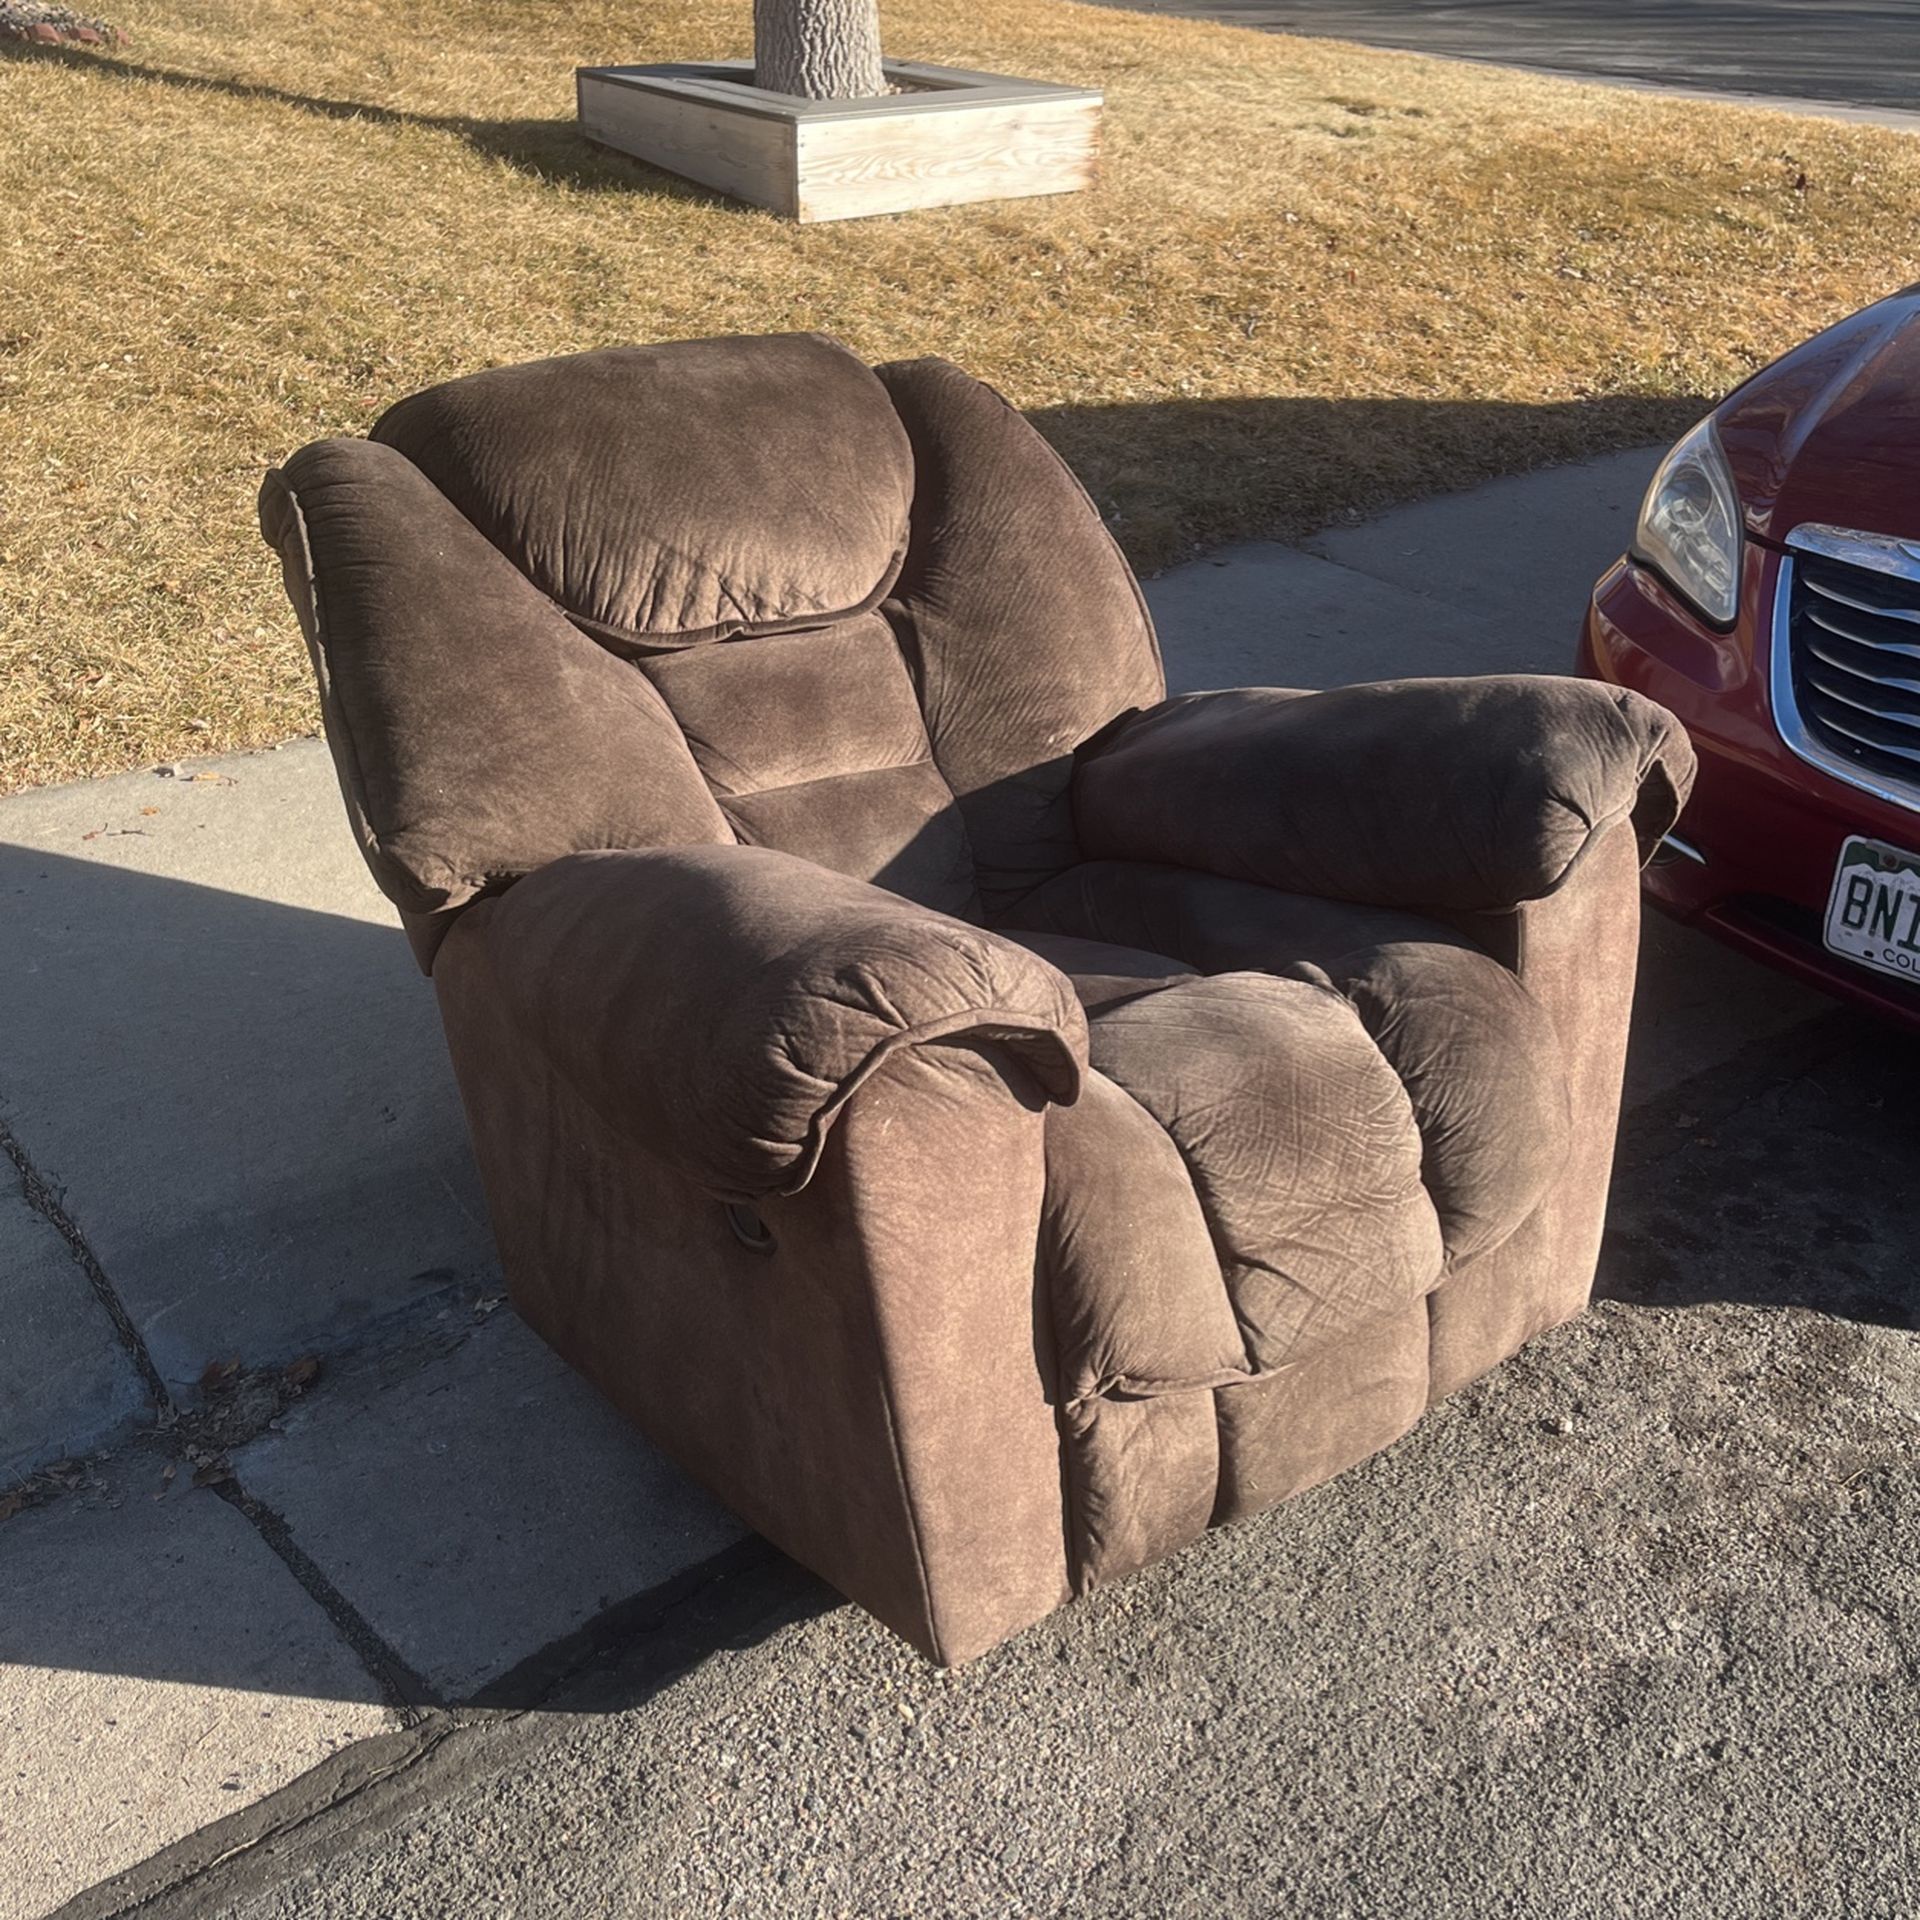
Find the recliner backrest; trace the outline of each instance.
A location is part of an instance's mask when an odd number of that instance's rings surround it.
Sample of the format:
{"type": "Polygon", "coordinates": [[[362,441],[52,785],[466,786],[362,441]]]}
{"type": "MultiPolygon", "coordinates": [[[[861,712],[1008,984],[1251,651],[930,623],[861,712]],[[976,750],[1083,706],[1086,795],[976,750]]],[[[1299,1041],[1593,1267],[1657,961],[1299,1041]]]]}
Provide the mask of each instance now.
{"type": "Polygon", "coordinates": [[[1120,713],[1162,696],[1159,656],[1136,582],[1084,492],[1038,434],[988,388],[934,359],[870,368],[824,336],[791,335],[615,349],[480,373],[403,400],[378,422],[369,442],[329,441],[299,453],[263,492],[263,526],[282,553],[315,657],[336,761],[374,873],[408,916],[423,958],[465,902],[569,851],[724,840],[776,847],[964,917],[983,918],[1078,858],[1068,796],[1072,749],[1120,713]]]}

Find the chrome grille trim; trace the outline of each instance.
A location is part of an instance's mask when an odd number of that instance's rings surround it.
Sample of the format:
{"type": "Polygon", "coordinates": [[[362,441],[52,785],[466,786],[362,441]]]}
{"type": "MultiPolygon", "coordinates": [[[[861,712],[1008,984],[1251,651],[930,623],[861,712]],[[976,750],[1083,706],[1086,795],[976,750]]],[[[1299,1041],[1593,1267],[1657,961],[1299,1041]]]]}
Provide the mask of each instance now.
{"type": "MultiPolygon", "coordinates": [[[[1810,601],[1805,610],[1810,620],[1830,633],[1856,644],[1920,659],[1920,640],[1910,642],[1865,634],[1843,623],[1829,608],[1814,604],[1810,601]]],[[[1810,578],[1805,584],[1814,592],[1821,591],[1810,578]]],[[[1876,609],[1876,617],[1892,617],[1879,614],[1876,609]]]]}
{"type": "Polygon", "coordinates": [[[1826,774],[1906,811],[1920,813],[1920,676],[1907,663],[1920,661],[1920,543],[1822,526],[1807,526],[1789,535],[1774,594],[1768,681],[1775,724],[1789,751],[1826,774]],[[1834,565],[1861,571],[1860,582],[1831,578],[1834,565]]]}
{"type": "MultiPolygon", "coordinates": [[[[1848,689],[1831,685],[1821,677],[1809,674],[1807,682],[1825,697],[1836,700],[1865,714],[1882,724],[1904,726],[1920,731],[1920,714],[1911,715],[1883,709],[1862,696],[1864,689],[1848,689]]],[[[1826,724],[1839,724],[1830,717],[1826,724]]],[[[1879,744],[1870,740],[1867,744],[1879,744]]]]}
{"type": "MultiPolygon", "coordinates": [[[[1826,647],[1805,639],[1800,642],[1807,653],[1827,666],[1860,678],[1869,678],[1834,651],[1829,643],[1826,647]]],[[[1870,677],[1872,683],[1920,698],[1920,680],[1880,675],[1870,677]]]]}
{"type": "MultiPolygon", "coordinates": [[[[1912,748],[1884,744],[1873,740],[1843,722],[1831,719],[1825,723],[1833,729],[1874,748],[1878,752],[1891,754],[1920,765],[1920,745],[1912,748]]],[[[1910,798],[1902,803],[1911,806],[1920,806],[1920,798],[1910,798]]],[[[1865,784],[1856,780],[1855,784],[1865,784]]]]}
{"type": "Polygon", "coordinates": [[[1785,540],[1788,546],[1865,570],[1920,583],[1920,540],[1905,540],[1895,536],[1860,532],[1817,523],[1808,523],[1794,530],[1785,540]]]}
{"type": "Polygon", "coordinates": [[[1709,863],[1707,855],[1691,842],[1676,833],[1668,832],[1659,843],[1655,855],[1656,860],[1669,855],[1686,860],[1705,868],[1709,863]]]}

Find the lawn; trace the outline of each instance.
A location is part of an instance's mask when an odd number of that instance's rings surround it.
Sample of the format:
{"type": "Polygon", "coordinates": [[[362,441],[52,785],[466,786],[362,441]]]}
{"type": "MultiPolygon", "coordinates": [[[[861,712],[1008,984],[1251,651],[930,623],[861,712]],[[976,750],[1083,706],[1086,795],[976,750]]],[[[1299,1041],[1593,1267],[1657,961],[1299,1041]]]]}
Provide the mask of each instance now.
{"type": "Polygon", "coordinates": [[[1920,140],[1865,128],[1664,100],[1419,58],[1038,0],[895,0],[883,9],[888,47],[903,56],[1101,85],[1108,93],[1104,182],[1091,194],[797,229],[579,145],[570,124],[574,64],[746,52],[748,0],[454,0],[419,14],[366,0],[96,0],[133,38],[121,54],[8,49],[0,62],[0,788],[283,739],[315,724],[306,664],[252,516],[259,471],[315,435],[362,431],[392,398],[474,367],[610,342],[802,327],[829,329],[869,358],[943,352],[1037,413],[1146,569],[1233,537],[1292,532],[1417,493],[1667,434],[1713,395],[1804,333],[1894,286],[1920,250],[1920,140]]]}

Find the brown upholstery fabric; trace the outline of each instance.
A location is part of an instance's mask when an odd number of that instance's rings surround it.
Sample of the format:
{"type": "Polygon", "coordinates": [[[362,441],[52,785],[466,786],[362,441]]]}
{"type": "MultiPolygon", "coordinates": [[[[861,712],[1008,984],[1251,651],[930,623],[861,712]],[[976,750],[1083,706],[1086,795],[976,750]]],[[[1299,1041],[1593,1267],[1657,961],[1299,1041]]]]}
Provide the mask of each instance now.
{"type": "Polygon", "coordinates": [[[1671,824],[1691,784],[1693,756],[1679,723],[1649,699],[1627,689],[1538,675],[1398,681],[1307,695],[1260,689],[1188,695],[1131,719],[1084,751],[1074,782],[1076,819],[1084,855],[1170,863],[1327,898],[1455,909],[1500,909],[1543,896],[1562,883],[1591,842],[1617,818],[1633,821],[1646,854],[1671,824]]]}
{"type": "Polygon", "coordinates": [[[1570,1128],[1569,1099],[1559,1039],[1546,1013],[1506,967],[1455,928],[1411,913],[1308,898],[1182,869],[1089,861],[1035,892],[1018,909],[1021,921],[1083,930],[1094,939],[1051,932],[1012,933],[1067,972],[1091,1013],[1126,984],[1097,977],[1134,949],[1099,941],[1149,941],[1181,951],[1185,961],[1135,954],[1139,971],[1176,977],[1184,967],[1212,974],[1255,968],[1329,985],[1345,998],[1407,1092],[1422,1141],[1422,1178],[1440,1221],[1449,1262],[1473,1258],[1497,1245],[1526,1219],[1566,1162],[1570,1128]]]}
{"type": "Polygon", "coordinates": [[[818,1205],[803,1216],[821,1239],[795,1242],[826,1268],[863,1269],[888,1398],[895,1466],[912,1523],[928,1618],[925,1646],[936,1661],[963,1662],[1059,1604],[1069,1589],[1069,1538],[1064,1515],[1053,1357],[1034,1258],[1045,1173],[1042,1118],[1030,1087],[991,1050],[943,1045],[906,1052],[855,1101],[829,1145],[818,1205]]]}
{"type": "Polygon", "coordinates": [[[935,762],[913,680],[890,625],[875,613],[807,631],[687,650],[646,661],[643,670],[667,702],[735,833],[744,843],[772,846],[968,919],[981,917],[971,855],[961,811],[935,762]]]}
{"type": "Polygon", "coordinates": [[[1638,951],[1638,846],[1630,828],[1619,824],[1602,837],[1569,885],[1548,899],[1524,904],[1509,914],[1468,919],[1548,1017],[1558,1038],[1569,1095],[1570,1137],[1564,1168],[1522,1229],[1492,1253],[1460,1268],[1432,1298],[1432,1397],[1441,1398],[1476,1378],[1539,1333],[1570,1318],[1585,1306],[1598,1254],[1612,1163],[1638,951]]]}
{"type": "Polygon", "coordinates": [[[1080,857],[1069,796],[1074,749],[1122,711],[1159,700],[1165,691],[1157,644],[1133,575],[1086,494],[1044,440],[996,394],[945,362],[921,359],[878,369],[912,443],[915,471],[912,543],[889,611],[914,676],[936,760],[966,820],[979,891],[990,912],[1080,857]]]}
{"type": "Polygon", "coordinates": [[[1443,1256],[1438,1221],[1421,1181],[1421,1139],[1406,1091],[1345,1000],[1327,989],[1261,974],[1238,973],[1181,983],[1104,1010],[1090,1025],[1091,1064],[1133,1096],[1173,1139],[1201,1201],[1248,1354],[1257,1368],[1270,1371],[1414,1303],[1439,1280],[1443,1256]]]}
{"type": "Polygon", "coordinates": [[[400,403],[366,441],[321,442],[267,478],[261,516],[311,647],[342,789],[360,843],[434,977],[513,1300],[545,1337],[751,1523],[939,1661],[970,1659],[1063,1600],[1342,1471],[1587,1297],[1604,1209],[1632,980],[1639,858],[1685,798],[1691,756],[1669,717],[1633,695],[1551,679],[1413,682],[1311,695],[1248,691],[1168,700],[1139,590],[1085,494],[1035,432],[993,393],[938,361],[869,369],[817,335],[612,350],[473,376],[400,403]]]}
{"type": "Polygon", "coordinates": [[[372,437],[404,453],[529,580],[612,649],[637,652],[813,623],[878,603],[894,579],[905,547],[913,470],[904,432],[875,376],[843,348],[816,334],[606,350],[476,374],[401,401],[376,423],[372,437]]]}
{"type": "Polygon", "coordinates": [[[1557,1036],[1539,1003],[1491,957],[1442,943],[1412,941],[1359,949],[1321,974],[1346,999],[1409,1096],[1422,1144],[1422,1178],[1439,1220],[1449,1261],[1467,1260],[1498,1245],[1530,1214],[1566,1161],[1570,1133],[1569,1100],[1557,1036]]]}
{"type": "Polygon", "coordinates": [[[366,441],[328,440],[302,450],[264,484],[262,527],[279,554],[318,674],[325,723],[350,817],[376,879],[400,908],[424,915],[460,906],[483,890],[576,850],[720,842],[733,838],[667,709],[647,683],[576,629],[398,453],[366,441]]]}
{"type": "Polygon", "coordinates": [[[724,808],[737,797],[796,787],[857,772],[921,766],[933,758],[919,700],[890,627],[876,612],[811,630],[666,654],[641,663],[642,671],[670,707],[698,766],[724,808]],[[857,701],[846,697],[849,688],[859,688],[857,701]]]}
{"type": "Polygon", "coordinates": [[[763,1254],[740,1243],[721,1204],[591,1110],[526,1033],[493,971],[503,947],[487,923],[503,903],[488,901],[454,928],[433,974],[512,1298],[529,1323],[642,1429],[755,1528],[941,1663],[965,1661],[1059,1604],[1070,1590],[1060,1456],[1033,1259],[1043,1179],[1042,1114],[1026,1076],[961,1043],[902,1052],[855,1095],[804,1192],[756,1203],[773,1243],[763,1254]]]}
{"type": "Polygon", "coordinates": [[[1204,1391],[1140,1399],[1101,1397],[1071,1404],[1062,1411],[1069,1520],[1074,1547],[1073,1583],[1076,1594],[1132,1573],[1196,1540],[1211,1523],[1221,1476],[1220,1428],[1213,1395],[1204,1391]]]}
{"type": "Polygon", "coordinates": [[[1047,1181],[1040,1259],[1047,1275],[1061,1398],[1071,1405],[1106,1396],[1147,1397],[1181,1393],[1244,1377],[1253,1370],[1198,1195],[1174,1143],[1162,1125],[1116,1083],[1097,1071],[1087,1074],[1078,1103],[1049,1110],[1046,1128],[1047,1181]]]}
{"type": "Polygon", "coordinates": [[[1066,977],[1089,1016],[1165,986],[1196,977],[1196,970],[1168,956],[1099,940],[1004,926],[1007,937],[1043,957],[1066,977]]]}
{"type": "Polygon", "coordinates": [[[732,847],[579,855],[554,862],[507,893],[491,916],[497,987],[527,1036],[609,1125],[639,1141],[702,1188],[730,1198],[799,1190],[811,1176],[827,1133],[853,1091],[898,1049],[965,1035],[999,1043],[1050,1100],[1074,1100],[1086,1049],[1083,1015],[1064,978],[1029,952],[997,936],[772,850],[732,847]]]}
{"type": "Polygon", "coordinates": [[[1417,1422],[1428,1400],[1428,1315],[1418,1304],[1367,1329],[1363,1337],[1323,1349],[1298,1367],[1224,1390],[1215,1396],[1219,1427],[1220,1473],[1213,1523],[1246,1519],[1329,1479],[1399,1438],[1417,1422]]]}

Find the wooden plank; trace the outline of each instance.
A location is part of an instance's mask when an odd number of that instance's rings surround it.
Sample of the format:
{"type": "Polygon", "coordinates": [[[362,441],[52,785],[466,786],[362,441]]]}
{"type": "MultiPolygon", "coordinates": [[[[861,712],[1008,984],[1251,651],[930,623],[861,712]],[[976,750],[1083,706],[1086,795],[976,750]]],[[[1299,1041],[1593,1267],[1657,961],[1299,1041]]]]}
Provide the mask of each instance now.
{"type": "Polygon", "coordinates": [[[680,94],[670,87],[627,87],[583,69],[577,76],[579,122],[585,138],[631,155],[674,174],[791,217],[798,215],[794,122],[785,116],[736,111],[704,89],[700,94],[680,94]]]}
{"type": "Polygon", "coordinates": [[[800,123],[797,131],[798,219],[819,221],[976,201],[1072,192],[1091,185],[1097,169],[1100,103],[1097,97],[1047,98],[995,102],[967,110],[912,111],[912,96],[900,96],[884,111],[800,123]]]}
{"type": "Polygon", "coordinates": [[[679,64],[648,67],[575,69],[577,77],[590,78],[594,83],[667,97],[701,99],[740,113],[788,121],[813,104],[784,94],[773,93],[709,67],[679,64]]]}
{"type": "Polygon", "coordinates": [[[1041,81],[928,63],[888,60],[883,64],[888,80],[894,84],[946,93],[957,92],[981,99],[1054,97],[1098,104],[1102,97],[1098,89],[1055,82],[1041,81]]]}
{"type": "Polygon", "coordinates": [[[575,69],[600,81],[656,91],[697,93],[736,102],[743,111],[784,115],[799,119],[854,117],[931,107],[969,107],[986,102],[1046,97],[1098,103],[1099,90],[950,67],[888,59],[883,64],[887,80],[913,96],[855,100],[814,100],[760,88],[753,81],[754,65],[751,60],[723,60],[575,69]]]}

